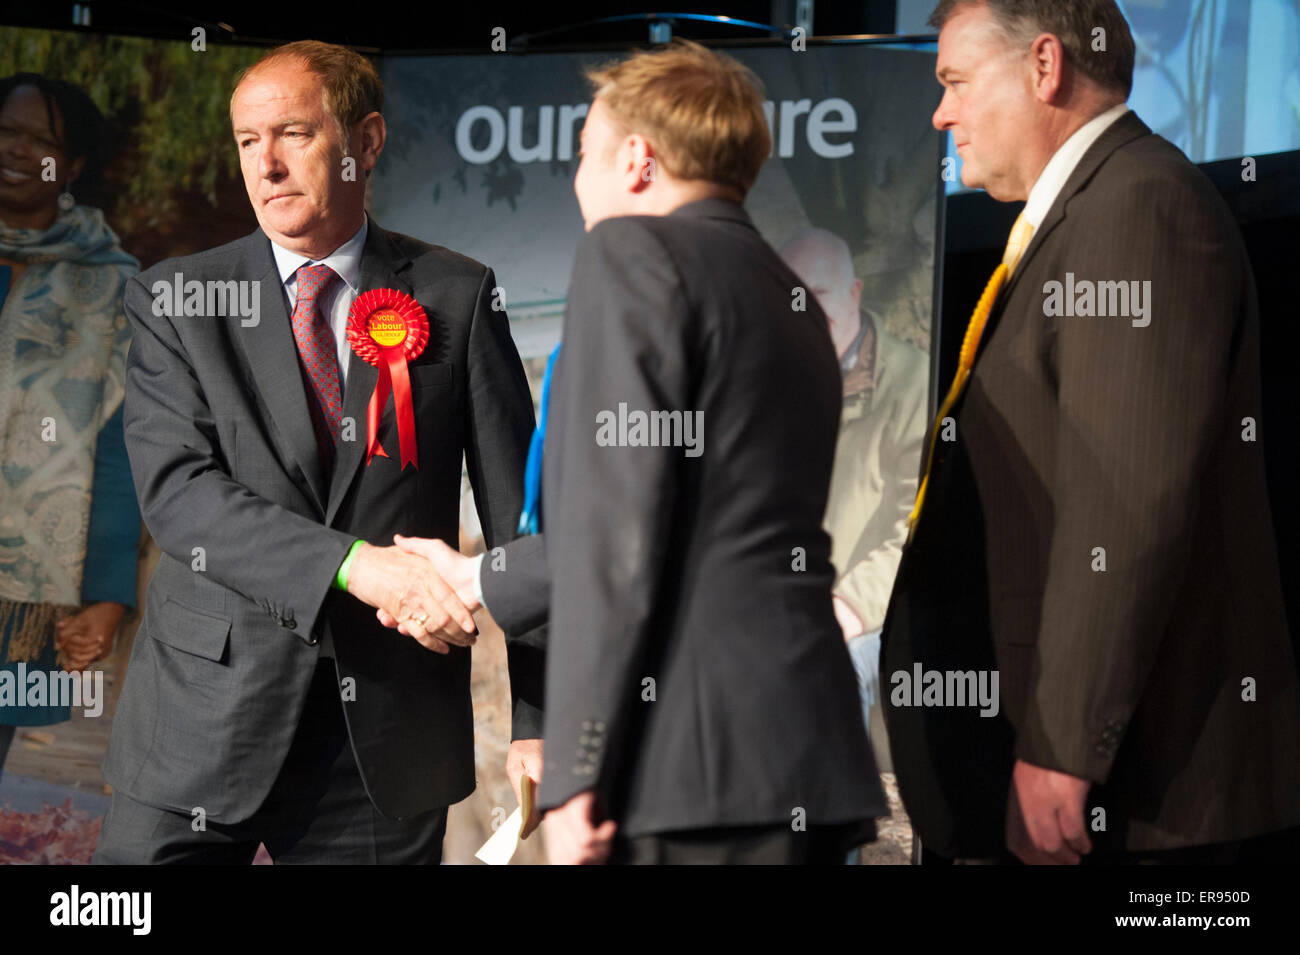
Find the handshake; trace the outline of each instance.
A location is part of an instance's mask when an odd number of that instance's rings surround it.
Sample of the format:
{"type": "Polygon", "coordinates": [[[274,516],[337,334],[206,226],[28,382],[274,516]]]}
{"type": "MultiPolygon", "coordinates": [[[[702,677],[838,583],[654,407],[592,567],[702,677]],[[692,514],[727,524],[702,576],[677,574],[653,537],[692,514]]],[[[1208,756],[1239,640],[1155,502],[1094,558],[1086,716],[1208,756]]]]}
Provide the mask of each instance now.
{"type": "MultiPolygon", "coordinates": [[[[395,546],[379,547],[365,543],[357,552],[348,571],[347,591],[374,608],[381,623],[416,639],[423,647],[447,655],[451,645],[474,646],[477,635],[472,613],[479,608],[475,584],[478,560],[464,556],[438,539],[408,538],[395,534],[395,546]]],[[[514,739],[507,752],[507,776],[520,803],[528,809],[519,837],[524,838],[540,823],[540,811],[530,798],[524,799],[523,777],[539,783],[543,772],[543,748],[541,739],[514,739]]]]}
{"type": "Polygon", "coordinates": [[[452,645],[470,647],[476,642],[477,632],[472,615],[480,606],[475,593],[476,559],[465,557],[438,539],[408,538],[396,534],[394,546],[381,547],[363,543],[348,570],[347,591],[375,609],[380,622],[411,637],[428,649],[446,654],[452,645]]]}

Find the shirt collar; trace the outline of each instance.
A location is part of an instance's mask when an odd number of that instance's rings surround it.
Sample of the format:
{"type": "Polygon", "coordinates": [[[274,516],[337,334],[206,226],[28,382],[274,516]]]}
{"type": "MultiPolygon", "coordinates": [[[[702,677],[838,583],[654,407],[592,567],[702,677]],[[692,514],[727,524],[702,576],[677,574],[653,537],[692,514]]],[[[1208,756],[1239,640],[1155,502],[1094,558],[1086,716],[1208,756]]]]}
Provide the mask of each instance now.
{"type": "Polygon", "coordinates": [[[840,359],[841,372],[850,372],[857,365],[861,357],[860,353],[863,341],[870,323],[870,318],[865,310],[860,309],[860,325],[859,330],[845,353],[844,357],[840,359]]]}
{"type": "Polygon", "coordinates": [[[313,260],[284,248],[272,241],[273,256],[283,285],[294,278],[298,269],[305,264],[326,264],[356,293],[359,289],[362,254],[368,232],[368,215],[356,233],[329,255],[319,260],[313,260]]]}
{"type": "Polygon", "coordinates": [[[1082,126],[1061,145],[1048,162],[1031,189],[1022,213],[1025,219],[1036,229],[1041,225],[1069,177],[1088,150],[1109,126],[1129,111],[1127,105],[1121,103],[1097,115],[1082,126]]]}

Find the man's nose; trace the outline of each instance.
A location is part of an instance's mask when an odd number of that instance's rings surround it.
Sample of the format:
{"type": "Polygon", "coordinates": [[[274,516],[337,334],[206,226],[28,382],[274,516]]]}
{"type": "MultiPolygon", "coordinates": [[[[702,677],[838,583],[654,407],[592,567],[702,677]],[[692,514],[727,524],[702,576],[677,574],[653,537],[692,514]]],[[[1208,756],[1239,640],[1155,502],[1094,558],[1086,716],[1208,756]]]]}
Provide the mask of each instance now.
{"type": "Polygon", "coordinates": [[[945,91],[944,95],[941,100],[932,117],[932,123],[935,128],[940,131],[944,131],[954,124],[954,120],[950,114],[949,105],[949,93],[945,91]]]}
{"type": "Polygon", "coordinates": [[[258,170],[259,174],[262,178],[274,180],[283,175],[283,164],[274,145],[269,143],[260,150],[258,170]]]}

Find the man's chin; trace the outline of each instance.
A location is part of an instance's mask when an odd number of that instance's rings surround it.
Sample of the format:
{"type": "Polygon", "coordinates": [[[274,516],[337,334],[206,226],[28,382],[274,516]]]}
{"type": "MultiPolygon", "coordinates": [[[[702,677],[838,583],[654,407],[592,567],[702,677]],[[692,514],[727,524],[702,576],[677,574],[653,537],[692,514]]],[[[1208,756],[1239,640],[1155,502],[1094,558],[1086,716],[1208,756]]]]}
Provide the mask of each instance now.
{"type": "Polygon", "coordinates": [[[987,194],[996,201],[1005,203],[1009,202],[1024,201],[1027,197],[1023,195],[1018,195],[1008,186],[1004,183],[988,184],[983,187],[987,194]]]}
{"type": "Polygon", "coordinates": [[[1006,176],[1000,179],[992,179],[973,170],[968,179],[966,172],[968,166],[963,169],[962,179],[963,185],[971,189],[983,189],[990,197],[999,202],[1007,202],[1022,201],[1027,197],[1022,194],[1018,194],[1014,185],[1006,176]]]}
{"type": "Polygon", "coordinates": [[[281,218],[273,216],[263,216],[258,218],[264,232],[277,235],[286,239],[294,239],[308,234],[311,230],[312,223],[299,218],[281,218]]]}

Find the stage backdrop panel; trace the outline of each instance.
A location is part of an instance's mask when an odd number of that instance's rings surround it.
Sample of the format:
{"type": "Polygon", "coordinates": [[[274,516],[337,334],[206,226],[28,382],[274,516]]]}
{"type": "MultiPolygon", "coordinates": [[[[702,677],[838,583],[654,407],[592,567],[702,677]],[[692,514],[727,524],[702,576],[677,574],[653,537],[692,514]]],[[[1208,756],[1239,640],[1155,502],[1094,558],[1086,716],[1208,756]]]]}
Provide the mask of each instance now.
{"type": "MultiPolygon", "coordinates": [[[[524,358],[543,357],[557,341],[573,254],[584,229],[571,185],[577,167],[578,135],[591,96],[581,70],[613,54],[587,53],[504,55],[382,58],[381,68],[386,90],[389,139],[375,178],[372,211],[382,225],[465,253],[493,267],[505,298],[517,343],[524,358]]],[[[838,43],[795,52],[785,46],[727,50],[754,70],[765,84],[775,148],[746,204],[763,235],[777,247],[809,225],[829,229],[849,243],[864,306],[883,316],[892,333],[925,349],[929,349],[940,174],[940,140],[929,121],[941,93],[933,75],[933,51],[838,43]]]]}

